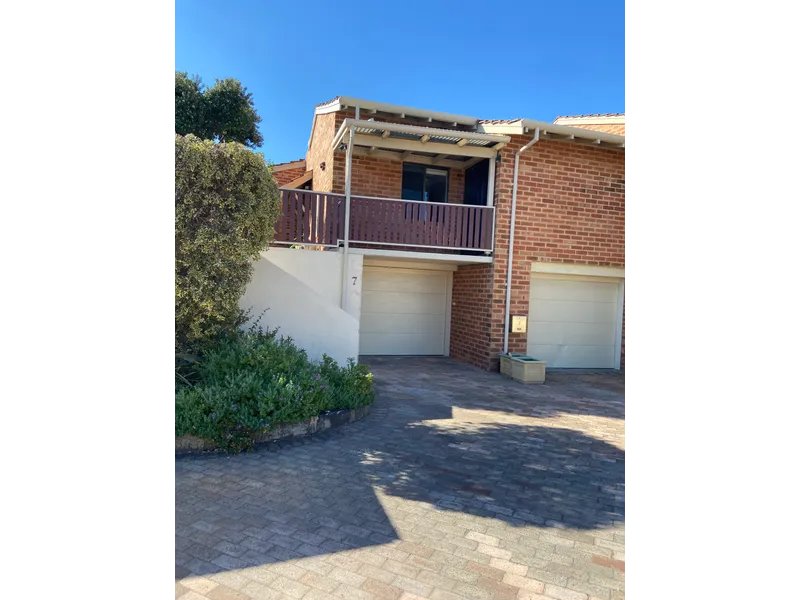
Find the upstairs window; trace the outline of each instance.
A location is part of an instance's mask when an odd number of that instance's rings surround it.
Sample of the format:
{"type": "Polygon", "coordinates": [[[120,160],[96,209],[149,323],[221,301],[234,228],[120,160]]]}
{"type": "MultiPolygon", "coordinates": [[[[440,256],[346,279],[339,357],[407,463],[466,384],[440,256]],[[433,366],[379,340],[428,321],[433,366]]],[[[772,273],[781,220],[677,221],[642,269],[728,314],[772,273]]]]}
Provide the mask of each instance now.
{"type": "Polygon", "coordinates": [[[423,165],[403,163],[402,190],[402,199],[429,202],[446,203],[448,191],[448,171],[429,167],[423,165]]]}

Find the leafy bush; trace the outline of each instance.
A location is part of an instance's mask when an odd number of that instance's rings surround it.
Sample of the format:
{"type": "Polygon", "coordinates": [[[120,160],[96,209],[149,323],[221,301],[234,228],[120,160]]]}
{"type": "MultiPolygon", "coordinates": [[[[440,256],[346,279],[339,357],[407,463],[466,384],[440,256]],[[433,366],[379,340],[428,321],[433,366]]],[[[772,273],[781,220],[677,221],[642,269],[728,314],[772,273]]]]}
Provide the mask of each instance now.
{"type": "Polygon", "coordinates": [[[201,140],[193,135],[175,137],[175,273],[176,351],[190,354],[199,352],[203,345],[214,340],[222,333],[235,330],[241,323],[238,303],[252,274],[252,264],[273,239],[275,222],[280,212],[279,192],[262,155],[254,153],[238,143],[217,143],[201,140]]]}
{"type": "Polygon", "coordinates": [[[189,434],[213,441],[221,448],[236,452],[252,447],[256,435],[279,424],[302,421],[330,410],[355,408],[369,404],[373,401],[372,377],[367,367],[349,360],[347,366],[341,367],[327,355],[321,363],[309,361],[305,351],[297,348],[290,338],[278,337],[277,331],[261,331],[251,327],[251,330],[222,338],[204,351],[197,362],[192,363],[193,384],[186,378],[179,378],[176,384],[176,436],[189,434]]]}

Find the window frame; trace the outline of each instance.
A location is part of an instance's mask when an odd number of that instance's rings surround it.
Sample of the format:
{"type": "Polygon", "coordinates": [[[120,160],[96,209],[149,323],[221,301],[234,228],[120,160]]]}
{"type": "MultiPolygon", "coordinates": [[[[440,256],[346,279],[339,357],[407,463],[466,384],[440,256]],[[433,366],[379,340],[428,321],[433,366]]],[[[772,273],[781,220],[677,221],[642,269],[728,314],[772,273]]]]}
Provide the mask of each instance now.
{"type": "Polygon", "coordinates": [[[407,166],[408,167],[422,172],[422,198],[421,202],[449,204],[450,174],[450,169],[445,167],[439,167],[408,161],[410,162],[403,162],[403,171],[401,177],[401,199],[413,201],[412,199],[402,197],[405,187],[403,183],[407,166]],[[438,175],[444,174],[445,178],[445,190],[443,202],[432,202],[426,198],[427,192],[428,172],[431,171],[438,175]]]}

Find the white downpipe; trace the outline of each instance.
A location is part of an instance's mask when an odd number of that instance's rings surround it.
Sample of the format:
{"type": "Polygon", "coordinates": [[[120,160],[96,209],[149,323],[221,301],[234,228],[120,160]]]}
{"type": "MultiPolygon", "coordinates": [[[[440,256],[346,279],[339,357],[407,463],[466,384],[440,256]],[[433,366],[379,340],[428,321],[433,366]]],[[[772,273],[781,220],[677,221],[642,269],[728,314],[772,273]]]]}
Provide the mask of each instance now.
{"type": "MultiPolygon", "coordinates": [[[[349,129],[349,139],[346,152],[346,172],[345,195],[345,215],[342,272],[341,301],[340,305],[343,310],[347,310],[346,302],[347,296],[347,279],[349,252],[350,213],[351,205],[352,162],[353,144],[354,146],[354,129],[351,125],[349,129]]],[[[355,110],[356,114],[356,121],[359,117],[359,106],[357,105],[355,110]]]]}
{"type": "Polygon", "coordinates": [[[539,141],[539,127],[536,127],[534,137],[531,141],[520,149],[515,155],[514,173],[513,176],[512,201],[510,221],[509,249],[506,285],[506,299],[505,316],[504,335],[503,354],[508,354],[509,326],[510,316],[511,284],[513,260],[516,209],[518,184],[519,161],[520,155],[532,146],[539,141]]]}

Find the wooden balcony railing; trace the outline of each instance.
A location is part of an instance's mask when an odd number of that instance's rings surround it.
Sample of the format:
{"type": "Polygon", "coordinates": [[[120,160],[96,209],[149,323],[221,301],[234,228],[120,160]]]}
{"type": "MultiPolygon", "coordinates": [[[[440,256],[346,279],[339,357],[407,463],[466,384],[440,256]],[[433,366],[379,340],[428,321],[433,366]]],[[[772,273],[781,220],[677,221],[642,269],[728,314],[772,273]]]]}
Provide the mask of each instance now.
{"type": "MultiPolygon", "coordinates": [[[[350,227],[350,243],[356,245],[371,245],[392,247],[492,251],[493,207],[446,204],[357,196],[351,196],[350,227]]],[[[281,189],[282,211],[276,229],[276,242],[280,243],[336,246],[344,237],[345,195],[301,190],[281,189]]]]}
{"type": "Polygon", "coordinates": [[[276,225],[275,241],[285,243],[330,246],[337,246],[339,240],[343,239],[345,216],[345,196],[305,190],[281,189],[281,212],[276,225]]]}

